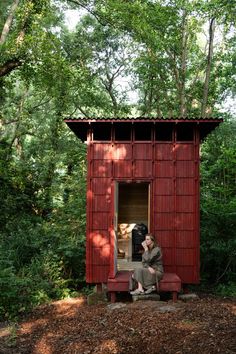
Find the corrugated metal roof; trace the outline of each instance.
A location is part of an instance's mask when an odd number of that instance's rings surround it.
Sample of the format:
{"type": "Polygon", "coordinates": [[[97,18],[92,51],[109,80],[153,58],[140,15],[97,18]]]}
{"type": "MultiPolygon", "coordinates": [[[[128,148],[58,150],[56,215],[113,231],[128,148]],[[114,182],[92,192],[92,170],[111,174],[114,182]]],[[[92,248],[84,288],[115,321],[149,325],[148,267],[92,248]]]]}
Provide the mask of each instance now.
{"type": "Polygon", "coordinates": [[[134,128],[140,124],[155,125],[175,124],[175,125],[182,124],[190,124],[199,125],[200,129],[200,134],[201,140],[206,136],[213,130],[221,123],[223,122],[223,119],[218,117],[214,118],[210,117],[203,118],[183,117],[178,118],[172,117],[173,118],[155,117],[143,117],[138,117],[88,117],[79,117],[77,118],[73,117],[69,117],[64,119],[65,122],[69,127],[82,141],[86,141],[87,137],[87,131],[90,126],[96,129],[101,129],[105,128],[105,124],[112,125],[113,123],[115,127],[123,126],[121,124],[134,124],[134,128]]]}
{"type": "Polygon", "coordinates": [[[139,116],[137,117],[69,117],[65,118],[65,121],[86,121],[90,122],[95,121],[204,121],[210,121],[214,120],[215,121],[220,121],[224,119],[217,117],[166,117],[146,116],[139,116]]]}

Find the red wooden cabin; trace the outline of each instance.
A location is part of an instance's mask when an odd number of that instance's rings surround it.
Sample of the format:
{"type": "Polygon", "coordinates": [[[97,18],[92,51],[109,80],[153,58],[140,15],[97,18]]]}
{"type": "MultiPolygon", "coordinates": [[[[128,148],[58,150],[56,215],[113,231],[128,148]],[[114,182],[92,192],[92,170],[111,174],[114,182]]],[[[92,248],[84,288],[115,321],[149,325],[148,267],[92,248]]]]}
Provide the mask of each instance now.
{"type": "Polygon", "coordinates": [[[199,284],[200,253],[199,224],[199,149],[201,140],[220,123],[221,119],[182,119],[130,118],[92,119],[82,118],[80,119],[65,119],[68,126],[80,139],[87,142],[88,175],[87,180],[87,232],[86,255],[86,282],[99,285],[103,283],[107,284],[114,300],[116,291],[128,291],[128,279],[129,271],[140,264],[132,259],[132,226],[141,223],[145,224],[150,232],[154,234],[163,252],[164,269],[167,274],[161,285],[161,290],[180,291],[180,279],[182,284],[199,284]]]}

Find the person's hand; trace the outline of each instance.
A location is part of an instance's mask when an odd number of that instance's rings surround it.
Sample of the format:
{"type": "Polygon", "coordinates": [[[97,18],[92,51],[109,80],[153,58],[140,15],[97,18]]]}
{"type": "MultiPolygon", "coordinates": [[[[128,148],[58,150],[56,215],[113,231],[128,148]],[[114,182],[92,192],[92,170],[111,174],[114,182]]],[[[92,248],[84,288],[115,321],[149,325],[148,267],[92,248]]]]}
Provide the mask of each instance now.
{"type": "Polygon", "coordinates": [[[152,267],[148,267],[148,269],[152,275],[153,273],[154,275],[155,271],[152,267]]]}
{"type": "Polygon", "coordinates": [[[142,244],[142,246],[146,252],[148,249],[146,242],[147,241],[143,241],[142,244]]]}

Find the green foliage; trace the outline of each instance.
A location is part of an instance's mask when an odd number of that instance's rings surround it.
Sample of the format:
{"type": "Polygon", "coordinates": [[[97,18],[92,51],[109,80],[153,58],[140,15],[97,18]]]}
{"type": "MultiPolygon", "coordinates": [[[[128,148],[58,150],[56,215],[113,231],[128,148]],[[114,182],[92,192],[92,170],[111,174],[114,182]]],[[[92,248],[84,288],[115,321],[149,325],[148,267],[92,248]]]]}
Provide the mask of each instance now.
{"type": "MultiPolygon", "coordinates": [[[[235,18],[225,0],[199,1],[194,5],[178,0],[169,2],[141,1],[84,1],[82,5],[89,10],[81,16],[75,32],[69,32],[62,23],[65,1],[24,0],[16,7],[12,20],[0,49],[0,208],[0,317],[12,317],[43,302],[75,294],[84,284],[85,276],[86,176],[86,146],[71,133],[62,121],[65,116],[106,116],[130,114],[131,106],[128,101],[126,91],[119,88],[119,80],[127,78],[139,94],[139,102],[135,107],[135,112],[161,115],[180,114],[181,92],[185,101],[186,111],[190,116],[199,114],[207,60],[203,35],[208,17],[215,16],[222,32],[215,49],[211,70],[208,99],[209,111],[217,111],[217,105],[228,95],[235,93],[235,18]],[[187,34],[187,43],[183,45],[183,36],[187,34]]],[[[235,274],[235,211],[236,205],[235,192],[235,121],[229,120],[218,129],[205,143],[202,150],[202,229],[201,252],[203,278],[213,282],[231,282],[235,274]]],[[[13,1],[6,0],[0,3],[0,25],[2,29],[9,14],[13,1]]]]}
{"type": "Polygon", "coordinates": [[[213,283],[223,282],[228,282],[235,279],[236,271],[236,195],[235,173],[236,153],[236,144],[235,140],[236,126],[235,120],[229,120],[222,124],[207,140],[202,146],[201,181],[201,251],[202,273],[204,278],[213,283]]]}
{"type": "Polygon", "coordinates": [[[0,220],[1,230],[0,234],[1,262],[0,281],[2,291],[0,297],[0,316],[12,318],[23,311],[27,311],[34,306],[44,302],[68,296],[84,285],[85,263],[85,245],[86,157],[86,148],[66,127],[58,110],[65,108],[64,104],[57,104],[57,98],[50,98],[52,102],[44,104],[45,95],[40,88],[33,87],[25,91],[25,84],[18,79],[17,84],[11,86],[15,88],[11,93],[11,97],[7,96],[5,103],[1,108],[3,120],[2,140],[0,147],[0,174],[1,184],[0,197],[1,209],[0,220]],[[15,111],[19,113],[16,117],[16,123],[12,117],[15,111]]]}
{"type": "Polygon", "coordinates": [[[220,295],[221,296],[232,297],[236,297],[236,283],[234,282],[230,282],[227,284],[219,284],[216,289],[216,293],[220,295]]]}
{"type": "Polygon", "coordinates": [[[4,317],[11,318],[15,316],[29,307],[30,298],[29,293],[31,288],[33,284],[30,278],[17,276],[16,272],[14,268],[6,258],[4,260],[4,254],[2,251],[0,262],[0,283],[1,287],[0,300],[0,318],[4,317]]]}

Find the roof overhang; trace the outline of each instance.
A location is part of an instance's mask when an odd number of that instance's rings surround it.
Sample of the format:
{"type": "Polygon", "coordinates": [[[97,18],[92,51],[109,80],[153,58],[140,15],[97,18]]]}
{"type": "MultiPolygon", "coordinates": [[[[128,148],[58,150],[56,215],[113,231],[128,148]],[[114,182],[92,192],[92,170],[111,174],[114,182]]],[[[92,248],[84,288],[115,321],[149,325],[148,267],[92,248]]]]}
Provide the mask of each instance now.
{"type": "Polygon", "coordinates": [[[159,118],[141,117],[139,118],[77,118],[67,118],[64,120],[70,129],[74,132],[77,137],[83,141],[86,141],[87,137],[87,129],[96,126],[96,125],[101,126],[101,124],[114,124],[116,125],[122,123],[122,125],[125,123],[133,124],[137,124],[141,123],[157,125],[155,124],[167,124],[171,123],[177,124],[181,123],[190,124],[194,124],[199,127],[201,141],[212,131],[221,123],[223,122],[223,118],[178,118],[180,119],[172,118],[159,118]]]}

